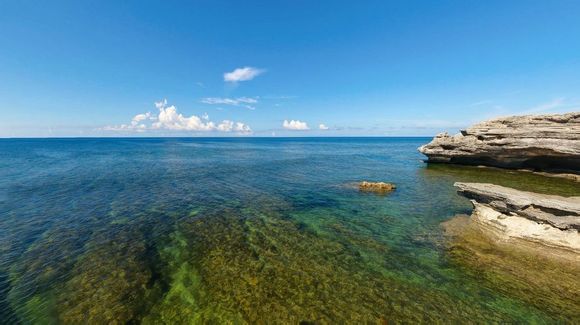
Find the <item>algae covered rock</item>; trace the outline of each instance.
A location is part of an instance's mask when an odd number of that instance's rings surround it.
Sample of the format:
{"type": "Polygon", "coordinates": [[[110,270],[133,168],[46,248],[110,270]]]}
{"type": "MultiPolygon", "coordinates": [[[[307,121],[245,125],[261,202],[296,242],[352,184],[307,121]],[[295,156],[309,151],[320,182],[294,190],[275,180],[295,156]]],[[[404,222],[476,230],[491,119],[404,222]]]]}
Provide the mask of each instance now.
{"type": "Polygon", "coordinates": [[[368,192],[383,193],[387,193],[392,191],[396,189],[396,187],[394,184],[382,182],[372,182],[364,181],[359,183],[359,190],[361,191],[368,192]]]}

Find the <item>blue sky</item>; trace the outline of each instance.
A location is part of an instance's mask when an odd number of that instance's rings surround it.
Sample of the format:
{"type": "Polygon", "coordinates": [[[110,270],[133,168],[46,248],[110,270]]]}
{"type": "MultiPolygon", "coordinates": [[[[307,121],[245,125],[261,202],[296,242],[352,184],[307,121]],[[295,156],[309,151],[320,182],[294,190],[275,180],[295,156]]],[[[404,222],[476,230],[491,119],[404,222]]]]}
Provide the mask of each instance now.
{"type": "Polygon", "coordinates": [[[580,1],[182,1],[0,1],[0,137],[53,136],[273,136],[331,136],[432,135],[441,131],[455,131],[481,119],[510,114],[580,111],[580,1]]]}

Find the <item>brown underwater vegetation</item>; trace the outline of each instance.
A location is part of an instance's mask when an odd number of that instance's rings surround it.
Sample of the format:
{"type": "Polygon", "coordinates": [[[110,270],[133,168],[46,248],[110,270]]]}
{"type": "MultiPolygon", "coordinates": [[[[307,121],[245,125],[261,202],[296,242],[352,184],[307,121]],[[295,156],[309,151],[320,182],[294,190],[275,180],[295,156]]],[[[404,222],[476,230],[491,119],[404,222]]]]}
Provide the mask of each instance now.
{"type": "Polygon", "coordinates": [[[447,244],[451,260],[471,276],[478,278],[488,287],[498,290],[504,294],[517,297],[529,304],[544,309],[567,320],[576,322],[580,321],[578,313],[580,309],[580,301],[577,296],[580,291],[580,282],[577,277],[580,272],[580,266],[577,254],[570,252],[566,252],[539,244],[514,240],[507,241],[498,239],[492,234],[484,230],[476,223],[470,221],[468,216],[457,216],[443,224],[447,235],[451,237],[447,244]]]}
{"type": "MultiPolygon", "coordinates": [[[[59,241],[48,240],[29,251],[30,259],[25,259],[22,265],[41,270],[27,274],[26,279],[13,278],[12,299],[16,305],[25,300],[24,306],[17,311],[25,321],[49,323],[107,323],[118,324],[130,322],[155,323],[331,323],[338,320],[353,323],[381,323],[401,320],[418,322],[457,321],[502,321],[511,317],[501,309],[512,309],[523,314],[526,309],[509,298],[514,295],[541,310],[558,311],[563,319],[575,319],[572,310],[579,307],[565,295],[558,298],[558,289],[572,294],[578,283],[569,273],[563,273],[558,287],[551,287],[549,277],[538,277],[533,289],[525,289],[528,278],[520,278],[504,270],[529,265],[528,259],[505,260],[499,253],[475,255],[457,243],[450,247],[451,263],[461,265],[469,275],[485,282],[489,290],[501,290],[506,298],[497,297],[494,301],[496,308],[484,309],[477,300],[462,293],[470,280],[450,270],[429,275],[433,257],[417,251],[415,257],[403,254],[357,220],[343,220],[330,217],[331,209],[297,212],[291,216],[284,214],[292,208],[291,203],[274,197],[259,199],[251,206],[235,204],[216,210],[193,209],[186,215],[156,215],[165,221],[161,224],[151,222],[143,216],[128,221],[124,218],[111,222],[104,231],[92,232],[75,263],[48,262],[36,259],[47,254],[31,254],[36,250],[58,251],[67,254],[66,234],[58,234],[59,241]],[[24,297],[18,295],[18,282],[35,280],[41,289],[34,295],[24,297]],[[306,224],[306,218],[314,212],[320,217],[318,224],[306,224]],[[69,276],[49,286],[64,269],[70,269],[69,276]],[[547,295],[541,300],[531,299],[539,293],[547,295]]],[[[396,221],[386,215],[378,214],[374,223],[383,227],[396,226],[396,221]]],[[[482,244],[478,246],[486,253],[491,247],[482,244]]]]}

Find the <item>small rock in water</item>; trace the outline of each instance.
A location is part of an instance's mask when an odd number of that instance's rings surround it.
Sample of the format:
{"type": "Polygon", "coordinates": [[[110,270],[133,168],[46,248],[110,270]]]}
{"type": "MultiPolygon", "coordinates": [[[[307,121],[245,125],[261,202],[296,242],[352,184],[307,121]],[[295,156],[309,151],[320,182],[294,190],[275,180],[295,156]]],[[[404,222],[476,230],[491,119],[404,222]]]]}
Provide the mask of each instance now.
{"type": "Polygon", "coordinates": [[[364,181],[360,183],[359,184],[359,190],[362,191],[375,192],[380,193],[384,193],[393,191],[396,187],[394,184],[382,182],[372,182],[364,181]]]}

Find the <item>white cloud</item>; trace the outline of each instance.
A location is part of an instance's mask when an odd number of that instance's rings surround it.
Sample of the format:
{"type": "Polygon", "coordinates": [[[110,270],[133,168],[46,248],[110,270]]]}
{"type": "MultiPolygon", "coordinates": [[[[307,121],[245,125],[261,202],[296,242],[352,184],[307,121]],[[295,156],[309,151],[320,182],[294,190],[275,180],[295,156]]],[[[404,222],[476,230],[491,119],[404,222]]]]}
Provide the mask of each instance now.
{"type": "Polygon", "coordinates": [[[163,99],[163,100],[159,102],[155,102],[155,104],[156,108],[161,109],[161,108],[166,106],[167,104],[167,99],[163,99]]]}
{"type": "Polygon", "coordinates": [[[110,126],[106,126],[102,128],[102,130],[107,131],[126,131],[139,132],[143,132],[147,130],[147,125],[143,124],[134,124],[136,125],[130,124],[122,124],[120,125],[110,126]]]}
{"type": "Polygon", "coordinates": [[[330,128],[328,127],[324,124],[320,124],[319,127],[320,130],[327,130],[330,128]]]}
{"type": "Polygon", "coordinates": [[[201,118],[195,115],[188,117],[183,116],[182,114],[178,113],[176,107],[172,105],[170,106],[164,105],[159,108],[158,121],[151,124],[151,128],[154,129],[179,130],[196,131],[209,131],[216,128],[215,127],[214,123],[210,121],[204,123],[201,118]]]}
{"type": "Polygon", "coordinates": [[[252,132],[249,126],[239,122],[235,122],[228,120],[224,120],[218,125],[217,125],[216,129],[223,132],[230,132],[232,131],[244,133],[248,133],[252,132]]]}
{"type": "Polygon", "coordinates": [[[240,106],[245,107],[251,110],[255,110],[255,107],[249,104],[254,104],[258,103],[258,97],[249,97],[227,98],[212,97],[202,98],[201,102],[206,104],[215,105],[223,105],[240,106]]]}
{"type": "Polygon", "coordinates": [[[143,132],[148,128],[146,124],[142,123],[148,120],[154,120],[157,118],[149,112],[146,113],[138,114],[134,116],[129,124],[123,124],[115,126],[107,126],[103,128],[103,130],[110,131],[130,131],[143,132]]]}
{"type": "Polygon", "coordinates": [[[244,103],[250,103],[250,104],[254,103],[258,103],[258,102],[257,98],[244,97],[240,97],[236,99],[238,100],[237,101],[244,103]]]}
{"type": "Polygon", "coordinates": [[[258,102],[258,100],[254,98],[246,97],[230,98],[208,97],[201,100],[201,102],[205,104],[219,104],[234,105],[238,105],[242,103],[254,104],[258,102]]]}
{"type": "Polygon", "coordinates": [[[233,82],[246,81],[251,80],[257,76],[265,72],[265,70],[252,67],[244,67],[242,68],[238,68],[230,72],[224,73],[224,81],[229,82],[233,82]]]}
{"type": "Polygon", "coordinates": [[[187,117],[178,112],[176,106],[167,106],[167,100],[154,103],[159,110],[157,117],[149,112],[137,115],[131,120],[130,124],[123,124],[116,126],[106,126],[102,130],[113,131],[130,131],[143,132],[147,130],[161,130],[184,131],[214,131],[227,132],[250,133],[252,132],[251,128],[246,124],[239,122],[235,122],[228,120],[223,120],[221,123],[217,124],[209,120],[209,116],[206,113],[200,117],[193,115],[187,117]]]}
{"type": "Polygon", "coordinates": [[[309,128],[306,122],[304,122],[297,120],[293,120],[287,121],[289,120],[284,120],[283,125],[284,128],[290,130],[309,130],[309,128]]]}
{"type": "Polygon", "coordinates": [[[131,123],[131,125],[136,125],[143,121],[150,119],[155,119],[155,117],[150,114],[152,113],[148,112],[147,113],[139,114],[133,117],[131,123]]]}

